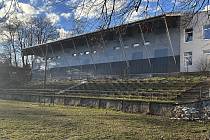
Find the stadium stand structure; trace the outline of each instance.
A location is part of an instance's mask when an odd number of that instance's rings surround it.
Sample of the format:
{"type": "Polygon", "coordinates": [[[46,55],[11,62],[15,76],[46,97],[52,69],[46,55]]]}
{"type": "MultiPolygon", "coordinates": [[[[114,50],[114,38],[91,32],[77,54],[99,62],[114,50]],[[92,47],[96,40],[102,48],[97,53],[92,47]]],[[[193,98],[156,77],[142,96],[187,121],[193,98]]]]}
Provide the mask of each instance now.
{"type": "Polygon", "coordinates": [[[42,83],[39,81],[35,82],[35,81],[28,83],[21,87],[12,89],[11,88],[7,89],[1,89],[1,93],[20,94],[18,93],[25,94],[29,94],[34,95],[32,94],[43,95],[53,95],[79,97],[109,98],[118,99],[128,99],[143,100],[154,101],[152,100],[160,101],[183,102],[188,102],[195,101],[208,98],[209,96],[209,91],[210,85],[207,76],[197,75],[199,76],[193,75],[180,75],[175,76],[164,76],[154,77],[139,79],[101,79],[83,81],[79,80],[52,81],[47,83],[46,89],[42,89],[42,83]]]}

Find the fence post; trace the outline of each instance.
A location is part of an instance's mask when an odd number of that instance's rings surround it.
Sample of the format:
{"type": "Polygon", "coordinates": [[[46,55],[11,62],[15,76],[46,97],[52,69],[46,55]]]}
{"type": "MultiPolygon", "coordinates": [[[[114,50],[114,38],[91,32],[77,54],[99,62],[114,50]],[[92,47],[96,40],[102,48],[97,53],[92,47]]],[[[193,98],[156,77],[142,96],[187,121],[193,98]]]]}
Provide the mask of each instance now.
{"type": "Polygon", "coordinates": [[[122,104],[121,111],[124,112],[124,100],[121,100],[121,106],[122,104]]]}

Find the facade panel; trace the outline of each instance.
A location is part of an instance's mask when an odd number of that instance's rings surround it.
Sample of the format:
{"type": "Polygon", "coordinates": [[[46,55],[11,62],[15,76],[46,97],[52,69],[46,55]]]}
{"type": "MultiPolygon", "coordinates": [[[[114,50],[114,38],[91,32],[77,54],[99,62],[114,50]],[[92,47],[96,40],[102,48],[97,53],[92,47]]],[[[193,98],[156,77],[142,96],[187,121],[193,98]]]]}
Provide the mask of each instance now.
{"type": "MultiPolygon", "coordinates": [[[[175,56],[176,60],[177,60],[175,64],[174,59],[171,55],[170,57],[166,57],[154,58],[150,59],[150,64],[148,59],[144,59],[132,60],[129,61],[129,68],[124,61],[119,62],[105,63],[98,64],[92,65],[85,65],[69,67],[51,68],[53,69],[48,70],[47,74],[48,78],[56,79],[57,78],[64,79],[69,78],[73,78],[77,77],[78,79],[81,75],[81,77],[106,76],[123,76],[127,75],[129,76],[143,74],[148,74],[152,73],[155,74],[162,73],[166,73],[179,72],[180,67],[180,63],[179,60],[180,56],[175,56]]],[[[44,71],[33,70],[33,77],[34,79],[39,77],[39,78],[43,77],[44,71]]]]}

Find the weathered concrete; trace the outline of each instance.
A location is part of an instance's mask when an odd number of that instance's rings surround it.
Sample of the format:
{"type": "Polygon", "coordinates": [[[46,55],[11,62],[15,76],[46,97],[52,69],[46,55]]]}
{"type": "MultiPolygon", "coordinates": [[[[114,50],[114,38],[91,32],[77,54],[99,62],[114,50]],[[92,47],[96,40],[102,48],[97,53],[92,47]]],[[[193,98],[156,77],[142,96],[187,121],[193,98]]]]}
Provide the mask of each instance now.
{"type": "Polygon", "coordinates": [[[164,103],[140,101],[131,100],[115,99],[92,98],[84,97],[78,97],[64,96],[58,95],[60,96],[50,95],[38,95],[32,94],[34,95],[26,94],[10,94],[0,93],[0,99],[13,100],[25,101],[30,102],[37,102],[45,104],[54,104],[76,106],[92,107],[97,108],[111,109],[119,111],[127,112],[132,113],[142,113],[156,115],[161,115],[170,116],[170,113],[174,106],[174,104],[172,103],[164,103]]]}

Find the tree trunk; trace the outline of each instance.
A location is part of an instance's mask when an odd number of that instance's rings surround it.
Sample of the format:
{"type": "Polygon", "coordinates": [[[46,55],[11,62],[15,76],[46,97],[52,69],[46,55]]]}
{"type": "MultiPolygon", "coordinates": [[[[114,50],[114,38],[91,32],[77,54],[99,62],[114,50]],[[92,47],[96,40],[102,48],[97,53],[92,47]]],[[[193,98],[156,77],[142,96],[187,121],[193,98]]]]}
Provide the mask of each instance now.
{"type": "Polygon", "coordinates": [[[15,66],[18,67],[17,58],[16,50],[14,44],[12,45],[14,56],[15,66]]]}

